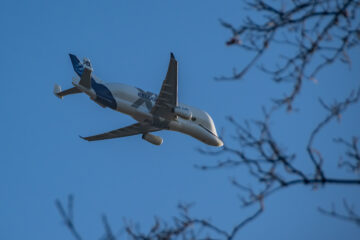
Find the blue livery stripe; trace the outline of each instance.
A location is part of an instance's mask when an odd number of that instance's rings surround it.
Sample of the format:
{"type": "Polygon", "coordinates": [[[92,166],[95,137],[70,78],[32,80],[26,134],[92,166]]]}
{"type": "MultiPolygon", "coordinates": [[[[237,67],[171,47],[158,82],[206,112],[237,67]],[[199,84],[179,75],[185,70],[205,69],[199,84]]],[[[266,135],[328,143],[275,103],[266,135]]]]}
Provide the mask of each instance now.
{"type": "MultiPolygon", "coordinates": [[[[96,82],[92,76],[91,78],[91,88],[95,91],[96,95],[96,97],[95,101],[96,101],[102,105],[109,107],[113,109],[116,109],[116,101],[111,92],[105,85],[96,82]]],[[[83,64],[80,61],[75,55],[71,54],[69,54],[74,70],[80,78],[84,70],[83,64]]]]}
{"type": "Polygon", "coordinates": [[[79,60],[75,55],[71,54],[69,54],[74,70],[80,78],[83,72],[84,68],[80,61],[79,60]]]}
{"type": "Polygon", "coordinates": [[[92,77],[91,80],[91,84],[92,90],[93,88],[95,92],[97,97],[96,96],[96,101],[105,106],[109,107],[113,109],[116,109],[116,101],[109,89],[104,85],[96,82],[92,77]]]}

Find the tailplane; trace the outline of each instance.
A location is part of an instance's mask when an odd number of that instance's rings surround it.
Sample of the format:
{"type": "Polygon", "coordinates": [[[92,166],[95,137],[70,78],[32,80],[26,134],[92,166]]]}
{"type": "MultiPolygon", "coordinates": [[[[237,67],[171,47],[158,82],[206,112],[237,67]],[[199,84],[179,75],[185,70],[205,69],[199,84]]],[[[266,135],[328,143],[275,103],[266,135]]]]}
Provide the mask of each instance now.
{"type": "Polygon", "coordinates": [[[73,84],[75,87],[62,91],[61,86],[55,84],[53,91],[56,96],[62,99],[63,97],[67,95],[80,93],[84,91],[87,91],[87,89],[91,89],[91,78],[92,80],[91,74],[93,70],[90,62],[86,57],[83,62],[82,64],[79,59],[74,55],[73,54],[69,54],[75,73],[80,77],[80,81],[77,77],[73,79],[73,84]]]}
{"type": "Polygon", "coordinates": [[[61,99],[65,96],[67,95],[80,93],[83,92],[79,89],[75,87],[62,91],[60,86],[57,84],[55,84],[53,92],[54,92],[55,96],[56,96],[61,99]]]}

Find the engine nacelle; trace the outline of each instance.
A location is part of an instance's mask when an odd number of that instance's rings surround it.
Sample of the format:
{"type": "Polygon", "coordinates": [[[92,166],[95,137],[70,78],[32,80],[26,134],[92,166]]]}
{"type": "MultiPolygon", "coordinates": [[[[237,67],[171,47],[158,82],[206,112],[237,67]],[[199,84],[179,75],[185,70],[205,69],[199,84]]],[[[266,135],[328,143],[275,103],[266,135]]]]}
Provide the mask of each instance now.
{"type": "Polygon", "coordinates": [[[148,133],[146,133],[142,135],[142,139],[143,139],[155,145],[161,145],[163,143],[163,139],[161,137],[148,133]]]}
{"type": "Polygon", "coordinates": [[[174,113],[178,116],[187,120],[191,119],[192,115],[191,111],[187,108],[181,107],[175,107],[173,110],[174,113]]]}

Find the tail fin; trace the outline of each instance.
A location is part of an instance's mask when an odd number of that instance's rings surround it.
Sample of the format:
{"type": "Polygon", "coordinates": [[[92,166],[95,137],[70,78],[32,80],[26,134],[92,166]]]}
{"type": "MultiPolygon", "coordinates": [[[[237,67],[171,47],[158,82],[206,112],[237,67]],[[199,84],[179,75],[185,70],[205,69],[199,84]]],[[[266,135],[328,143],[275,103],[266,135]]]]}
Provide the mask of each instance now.
{"type": "Polygon", "coordinates": [[[73,54],[69,54],[74,70],[80,78],[79,84],[86,88],[91,88],[91,74],[93,70],[91,66],[91,64],[89,60],[85,58],[84,60],[84,64],[82,64],[78,58],[74,55],[73,54]]]}
{"type": "Polygon", "coordinates": [[[80,78],[84,70],[84,66],[83,65],[75,55],[71,54],[69,54],[74,70],[80,78]]]}

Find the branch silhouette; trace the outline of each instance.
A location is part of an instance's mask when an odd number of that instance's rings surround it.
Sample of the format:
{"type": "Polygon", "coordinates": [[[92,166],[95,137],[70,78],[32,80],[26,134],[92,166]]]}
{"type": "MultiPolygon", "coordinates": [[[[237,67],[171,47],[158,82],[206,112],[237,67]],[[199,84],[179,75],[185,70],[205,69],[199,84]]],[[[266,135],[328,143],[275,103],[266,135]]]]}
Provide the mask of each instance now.
{"type": "MultiPolygon", "coordinates": [[[[248,206],[258,202],[258,199],[262,199],[282,189],[297,185],[306,185],[314,187],[336,184],[345,185],[360,185],[360,178],[347,179],[334,177],[328,177],[323,168],[324,160],[320,151],[313,146],[317,135],[325,128],[325,126],[345,112],[348,107],[358,102],[360,98],[360,87],[356,92],[352,92],[343,102],[336,102],[330,106],[326,105],[321,101],[323,106],[328,112],[327,116],[319,123],[315,126],[310,135],[306,149],[308,153],[309,159],[314,168],[313,173],[308,173],[301,169],[295,166],[294,161],[297,155],[287,153],[279,147],[280,145],[273,136],[269,126],[269,122],[272,112],[268,113],[264,110],[265,119],[262,121],[253,121],[252,123],[258,130],[254,134],[248,121],[243,125],[238,123],[234,118],[228,116],[228,120],[234,125],[236,134],[234,138],[242,149],[232,148],[225,145],[222,150],[215,152],[200,151],[204,154],[214,155],[225,154],[229,154],[235,158],[220,161],[215,165],[209,165],[195,166],[199,169],[204,170],[211,170],[225,168],[246,167],[253,178],[262,186],[262,190],[256,192],[252,189],[239,183],[234,177],[231,183],[240,190],[247,193],[247,197],[242,199],[243,205],[248,206]]],[[[341,166],[345,165],[353,169],[358,169],[359,161],[359,155],[356,138],[350,143],[340,138],[335,141],[341,143],[351,149],[347,154],[349,160],[341,162],[341,166]]]]}
{"type": "Polygon", "coordinates": [[[259,13],[247,17],[239,27],[234,27],[234,25],[223,20],[220,20],[221,25],[229,30],[232,35],[225,45],[238,47],[242,50],[253,52],[255,57],[244,67],[239,71],[234,70],[233,75],[219,77],[215,80],[240,80],[258,62],[264,54],[278,46],[282,49],[285,45],[287,48],[286,55],[283,51],[278,54],[282,61],[277,62],[275,66],[266,67],[263,63],[259,62],[259,68],[264,72],[270,75],[273,80],[278,83],[285,82],[293,82],[293,89],[284,97],[276,99],[275,103],[281,106],[286,105],[288,110],[292,109],[293,102],[301,90],[304,78],[317,82],[316,76],[323,69],[338,60],[351,67],[351,60],[347,51],[360,45],[360,22],[358,16],[360,12],[359,7],[360,1],[353,0],[333,1],[329,0],[319,1],[307,0],[303,1],[299,0],[285,1],[279,3],[261,0],[247,2],[247,11],[259,13]]]}
{"type": "Polygon", "coordinates": [[[339,219],[351,222],[357,224],[357,226],[360,226],[360,216],[359,214],[355,212],[354,207],[349,205],[345,199],[343,201],[344,213],[341,213],[336,210],[334,205],[333,204],[331,210],[326,209],[321,207],[318,208],[319,212],[327,216],[333,217],[339,219]]]}

